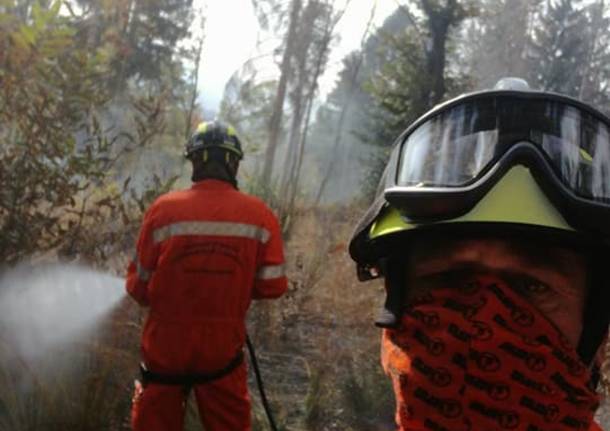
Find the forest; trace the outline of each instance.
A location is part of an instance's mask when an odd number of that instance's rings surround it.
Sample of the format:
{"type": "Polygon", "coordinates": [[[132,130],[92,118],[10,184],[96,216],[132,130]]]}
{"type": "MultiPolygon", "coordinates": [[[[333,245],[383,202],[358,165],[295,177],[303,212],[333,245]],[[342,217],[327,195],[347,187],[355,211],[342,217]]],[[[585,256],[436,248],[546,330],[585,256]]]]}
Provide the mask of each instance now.
{"type": "MultiPolygon", "coordinates": [[[[394,141],[409,124],[433,107],[460,94],[491,88],[502,77],[522,77],[535,89],[569,95],[610,114],[610,5],[604,0],[394,0],[394,11],[376,26],[376,1],[370,1],[370,17],[354,51],[343,57],[331,91],[322,93],[320,85],[341,35],[337,29],[356,0],[248,0],[260,29],[262,56],[250,58],[228,79],[216,117],[234,126],[246,152],[238,177],[240,189],[263,198],[279,217],[285,244],[290,291],[280,301],[254,303],[247,324],[257,351],[266,387],[280,430],[394,430],[394,402],[391,385],[379,365],[379,331],[372,323],[384,298],[382,282],[359,283],[347,247],[352,231],[371,201],[394,141]],[[261,58],[274,66],[271,72],[263,67],[261,58]]],[[[139,339],[145,312],[123,295],[107,310],[101,310],[102,295],[73,299],[100,318],[95,324],[57,342],[39,342],[64,327],[36,319],[38,299],[12,308],[14,291],[28,291],[25,281],[37,274],[50,278],[60,263],[83,280],[78,289],[96,288],[81,270],[87,268],[114,283],[125,276],[145,210],[161,193],[190,186],[190,166],[183,157],[184,145],[200,122],[213,119],[201,100],[201,69],[215,67],[204,58],[207,20],[205,3],[195,0],[0,0],[0,349],[0,430],[128,430],[133,381],[138,375],[139,339]],[[44,345],[34,353],[21,346],[30,343],[44,345]],[[34,324],[23,329],[24,316],[34,324]]],[[[253,375],[249,387],[254,401],[254,430],[268,429],[253,375]]],[[[187,430],[200,430],[195,405],[188,406],[187,430]]],[[[601,393],[610,391],[610,368],[604,367],[601,393]]],[[[610,430],[610,409],[600,409],[599,421],[610,430]]],[[[46,287],[50,304],[57,286],[46,287]]]]}

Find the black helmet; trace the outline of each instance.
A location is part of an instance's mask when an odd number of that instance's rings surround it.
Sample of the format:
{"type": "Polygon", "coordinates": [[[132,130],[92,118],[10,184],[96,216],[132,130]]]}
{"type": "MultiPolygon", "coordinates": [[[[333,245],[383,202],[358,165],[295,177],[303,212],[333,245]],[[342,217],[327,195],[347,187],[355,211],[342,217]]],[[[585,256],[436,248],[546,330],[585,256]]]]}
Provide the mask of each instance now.
{"type": "Polygon", "coordinates": [[[403,301],[399,294],[404,284],[401,271],[393,269],[394,259],[400,259],[415,238],[455,235],[489,234],[513,237],[519,235],[534,242],[541,238],[561,244],[574,244],[588,256],[590,261],[589,288],[583,319],[584,326],[578,350],[585,362],[590,362],[608,329],[610,292],[608,269],[610,248],[610,118],[583,102],[558,94],[530,90],[524,81],[508,80],[492,90],[464,95],[436,107],[412,124],[397,140],[373,204],[358,226],[350,244],[350,254],[357,264],[358,274],[361,280],[384,276],[388,293],[385,310],[377,323],[381,326],[395,325],[403,301]]]}
{"type": "Polygon", "coordinates": [[[240,141],[237,136],[235,130],[232,126],[223,124],[217,121],[203,122],[199,124],[193,135],[186,144],[185,153],[185,157],[190,160],[195,153],[201,150],[214,148],[223,149],[236,156],[239,161],[243,158],[243,153],[240,141]]]}

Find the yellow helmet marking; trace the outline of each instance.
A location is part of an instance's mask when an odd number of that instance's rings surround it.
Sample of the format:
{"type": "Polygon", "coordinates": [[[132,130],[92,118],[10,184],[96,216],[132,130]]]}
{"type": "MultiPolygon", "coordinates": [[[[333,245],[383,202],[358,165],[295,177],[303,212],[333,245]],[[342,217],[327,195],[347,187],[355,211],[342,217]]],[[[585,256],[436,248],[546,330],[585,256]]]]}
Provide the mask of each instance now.
{"type": "Polygon", "coordinates": [[[498,222],[528,224],[555,228],[569,231],[573,230],[540,189],[526,166],[517,165],[508,172],[469,213],[454,219],[428,223],[415,223],[404,217],[394,207],[385,211],[372,226],[369,233],[371,238],[375,238],[397,232],[413,229],[419,226],[446,223],[477,222],[498,222]]]}
{"type": "Polygon", "coordinates": [[[583,159],[587,162],[591,163],[593,162],[593,158],[585,149],[581,148],[579,148],[580,154],[582,158],[583,159]]]}
{"type": "Polygon", "coordinates": [[[207,122],[203,122],[199,124],[196,130],[197,133],[205,133],[207,129],[208,125],[208,123],[207,122]]]}

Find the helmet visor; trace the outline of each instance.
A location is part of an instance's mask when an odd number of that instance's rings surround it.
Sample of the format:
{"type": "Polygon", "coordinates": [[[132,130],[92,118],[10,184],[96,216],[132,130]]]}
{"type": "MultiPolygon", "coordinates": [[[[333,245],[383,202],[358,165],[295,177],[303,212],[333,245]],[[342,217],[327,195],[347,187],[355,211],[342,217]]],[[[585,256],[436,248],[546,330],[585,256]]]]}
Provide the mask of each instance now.
{"type": "Polygon", "coordinates": [[[569,103],[561,98],[521,97],[497,94],[464,101],[439,111],[408,134],[399,149],[399,158],[396,176],[396,186],[423,191],[427,189],[465,187],[474,182],[502,160],[502,156],[516,144],[525,141],[530,142],[547,159],[558,181],[580,198],[601,203],[610,203],[610,135],[608,122],[602,116],[575,103],[569,103]]]}

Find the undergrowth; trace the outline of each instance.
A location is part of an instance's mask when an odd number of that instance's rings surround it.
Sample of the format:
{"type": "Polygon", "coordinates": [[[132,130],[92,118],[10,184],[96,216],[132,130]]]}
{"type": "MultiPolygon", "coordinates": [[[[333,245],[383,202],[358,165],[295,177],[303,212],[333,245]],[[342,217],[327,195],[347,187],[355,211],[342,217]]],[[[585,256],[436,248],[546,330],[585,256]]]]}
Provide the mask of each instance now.
{"type": "MultiPolygon", "coordinates": [[[[379,330],[373,326],[374,317],[383,300],[383,286],[379,282],[360,283],[356,280],[354,266],[347,253],[348,239],[362,209],[346,206],[324,209],[301,209],[285,247],[290,290],[280,300],[253,302],[248,321],[249,333],[255,346],[268,397],[279,429],[287,431],[365,430],[372,431],[393,430],[394,401],[390,382],[379,366],[379,330]]],[[[144,313],[127,298],[105,323],[83,343],[63,346],[36,363],[29,363],[16,356],[13,349],[3,341],[3,333],[0,327],[0,431],[93,431],[101,430],[120,431],[129,429],[130,402],[134,379],[138,377],[139,339],[144,313]]],[[[253,407],[252,418],[254,431],[269,429],[251,369],[249,384],[253,407]]],[[[185,431],[202,430],[195,405],[192,399],[188,406],[185,431]]],[[[607,392],[608,380],[604,377],[602,390],[607,392]]],[[[609,376],[610,366],[606,365],[603,372],[609,376]]],[[[602,409],[599,417],[610,416],[602,409]]]]}

